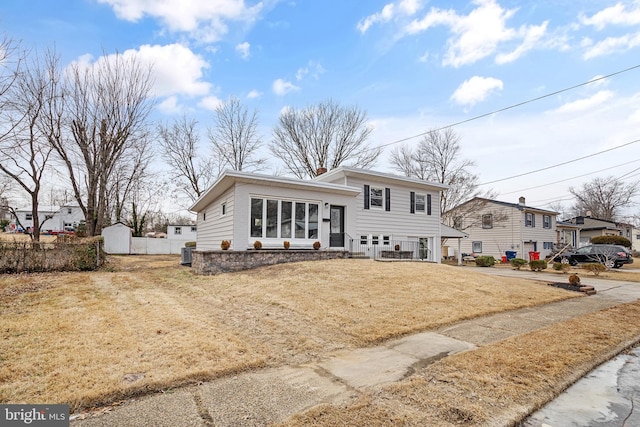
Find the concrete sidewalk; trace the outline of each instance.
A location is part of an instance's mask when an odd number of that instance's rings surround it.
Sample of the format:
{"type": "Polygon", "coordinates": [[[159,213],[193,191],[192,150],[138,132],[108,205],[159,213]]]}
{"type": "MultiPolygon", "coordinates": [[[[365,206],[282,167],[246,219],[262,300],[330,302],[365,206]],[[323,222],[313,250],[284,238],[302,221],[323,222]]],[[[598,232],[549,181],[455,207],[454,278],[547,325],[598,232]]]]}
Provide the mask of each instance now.
{"type": "MultiPolygon", "coordinates": [[[[380,346],[335,353],[316,363],[298,366],[289,366],[246,373],[176,390],[135,399],[102,414],[72,421],[73,427],[115,426],[263,426],[282,421],[297,413],[319,404],[344,402],[358,395],[358,391],[401,380],[412,374],[417,367],[421,367],[454,353],[469,350],[516,335],[533,331],[551,324],[634,300],[640,299],[640,284],[583,278],[584,282],[594,286],[598,292],[596,296],[572,299],[536,307],[511,311],[474,319],[429,332],[421,333],[389,341],[380,346]]],[[[483,269],[482,273],[550,281],[549,275],[501,269],[483,269]]]]}

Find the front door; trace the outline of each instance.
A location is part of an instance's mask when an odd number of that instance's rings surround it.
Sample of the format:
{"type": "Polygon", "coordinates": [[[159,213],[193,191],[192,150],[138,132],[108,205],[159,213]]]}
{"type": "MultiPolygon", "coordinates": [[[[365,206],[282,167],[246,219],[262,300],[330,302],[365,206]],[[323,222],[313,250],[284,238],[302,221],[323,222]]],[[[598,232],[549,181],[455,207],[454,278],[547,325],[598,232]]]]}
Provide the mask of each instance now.
{"type": "Polygon", "coordinates": [[[345,238],[344,219],[344,206],[337,206],[331,205],[330,210],[330,247],[344,247],[345,238]]]}
{"type": "Polygon", "coordinates": [[[419,238],[419,258],[422,260],[431,260],[431,256],[430,251],[431,251],[430,244],[430,239],[428,238],[419,238]]]}

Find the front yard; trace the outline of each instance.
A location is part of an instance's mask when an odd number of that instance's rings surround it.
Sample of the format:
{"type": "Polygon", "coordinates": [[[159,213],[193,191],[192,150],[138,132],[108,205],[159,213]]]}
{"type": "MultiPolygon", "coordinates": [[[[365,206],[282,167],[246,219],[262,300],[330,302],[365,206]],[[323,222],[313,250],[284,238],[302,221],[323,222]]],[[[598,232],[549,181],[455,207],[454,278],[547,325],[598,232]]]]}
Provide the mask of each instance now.
{"type": "Polygon", "coordinates": [[[73,411],[118,400],[130,396],[206,380],[258,367],[289,365],[318,360],[322,355],[336,350],[368,346],[389,338],[436,327],[474,317],[578,296],[573,293],[522,280],[481,275],[478,270],[425,263],[383,263],[364,260],[340,260],[279,265],[245,272],[205,276],[194,276],[188,268],[179,266],[179,258],[174,256],[110,257],[108,270],[91,273],[66,273],[0,276],[0,333],[0,403],[69,403],[73,411]]]}

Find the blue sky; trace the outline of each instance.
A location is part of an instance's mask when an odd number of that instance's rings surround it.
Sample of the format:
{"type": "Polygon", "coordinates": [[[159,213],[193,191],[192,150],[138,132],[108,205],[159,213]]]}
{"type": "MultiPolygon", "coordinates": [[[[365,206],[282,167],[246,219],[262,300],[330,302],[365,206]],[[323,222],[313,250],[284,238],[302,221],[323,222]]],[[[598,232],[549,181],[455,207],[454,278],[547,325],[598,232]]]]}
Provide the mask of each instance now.
{"type": "MultiPolygon", "coordinates": [[[[203,131],[211,122],[215,106],[234,95],[249,107],[257,109],[264,142],[268,143],[281,109],[288,107],[303,107],[331,98],[346,106],[355,105],[367,112],[374,129],[369,144],[379,146],[482,115],[640,64],[640,1],[486,0],[448,2],[411,0],[387,1],[350,1],[132,0],[5,1],[0,6],[0,27],[28,47],[44,48],[55,44],[64,61],[96,61],[100,56],[123,52],[154,64],[156,105],[153,120],[169,121],[183,114],[198,119],[203,131]]],[[[509,110],[456,126],[464,156],[474,161],[482,182],[491,182],[596,153],[640,139],[640,68],[509,110]]],[[[640,142],[564,166],[487,185],[499,193],[498,199],[512,202],[525,195],[528,204],[543,207],[558,199],[570,204],[568,189],[598,176],[622,176],[626,183],[639,179],[634,170],[640,166],[640,142]]],[[[395,145],[388,146],[375,169],[393,171],[385,158],[395,145]]],[[[274,159],[270,170],[282,169],[274,159]]],[[[404,143],[417,144],[418,137],[404,143]]],[[[628,213],[638,213],[638,205],[628,213]]]]}

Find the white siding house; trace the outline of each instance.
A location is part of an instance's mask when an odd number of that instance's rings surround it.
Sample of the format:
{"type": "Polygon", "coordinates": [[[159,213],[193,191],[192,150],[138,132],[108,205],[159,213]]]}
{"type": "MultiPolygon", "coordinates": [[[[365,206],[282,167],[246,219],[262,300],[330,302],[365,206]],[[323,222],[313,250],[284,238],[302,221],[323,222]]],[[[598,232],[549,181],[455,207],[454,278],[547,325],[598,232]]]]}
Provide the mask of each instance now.
{"type": "Polygon", "coordinates": [[[218,250],[223,239],[231,241],[231,248],[235,250],[251,250],[254,241],[259,240],[265,248],[283,248],[283,241],[289,241],[293,248],[311,248],[315,241],[319,241],[324,249],[353,250],[353,244],[362,247],[382,247],[396,241],[411,242],[424,249],[424,258],[434,261],[440,261],[440,218],[439,207],[440,193],[446,186],[394,175],[346,167],[340,167],[310,180],[303,180],[227,170],[196,202],[191,208],[197,215],[197,250],[218,250]]]}
{"type": "MultiPolygon", "coordinates": [[[[84,215],[80,207],[77,205],[68,204],[60,207],[56,206],[39,206],[38,211],[38,215],[41,226],[41,233],[51,232],[74,231],[77,226],[84,220],[84,215]]],[[[33,227],[33,217],[31,208],[16,209],[16,214],[22,227],[28,229],[33,227]]],[[[14,221],[12,228],[17,228],[17,221],[14,221]]]]}
{"type": "Polygon", "coordinates": [[[490,255],[498,259],[506,255],[507,251],[515,252],[517,258],[529,259],[529,252],[538,252],[541,259],[550,254],[558,240],[556,225],[557,212],[526,206],[524,197],[520,197],[518,204],[480,198],[475,198],[458,206],[447,213],[447,217],[451,219],[453,227],[468,233],[469,237],[463,241],[461,250],[465,253],[477,255],[490,255]]]}
{"type": "Polygon", "coordinates": [[[197,227],[194,225],[190,225],[181,224],[177,225],[167,225],[167,239],[177,240],[192,241],[196,241],[197,233],[197,227]]]}

